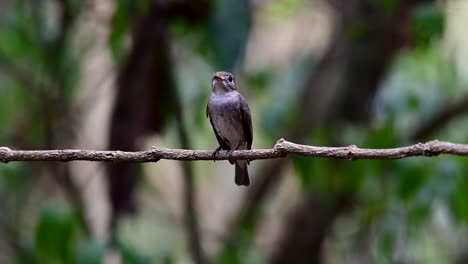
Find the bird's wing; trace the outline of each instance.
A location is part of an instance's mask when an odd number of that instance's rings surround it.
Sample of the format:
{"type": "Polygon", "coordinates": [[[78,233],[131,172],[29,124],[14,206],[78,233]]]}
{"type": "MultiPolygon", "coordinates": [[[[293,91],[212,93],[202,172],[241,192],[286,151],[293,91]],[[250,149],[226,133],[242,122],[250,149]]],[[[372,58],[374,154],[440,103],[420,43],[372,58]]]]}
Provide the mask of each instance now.
{"type": "Polygon", "coordinates": [[[209,109],[209,105],[207,105],[206,111],[206,115],[209,119],[211,125],[213,129],[214,133],[221,148],[221,149],[226,150],[230,150],[230,148],[228,144],[228,141],[224,139],[221,135],[219,135],[215,127],[211,117],[209,109]]]}
{"type": "Polygon", "coordinates": [[[240,108],[241,118],[243,129],[244,134],[247,142],[247,149],[251,150],[251,147],[253,139],[253,133],[251,115],[249,107],[244,98],[241,95],[240,102],[240,108]]]}

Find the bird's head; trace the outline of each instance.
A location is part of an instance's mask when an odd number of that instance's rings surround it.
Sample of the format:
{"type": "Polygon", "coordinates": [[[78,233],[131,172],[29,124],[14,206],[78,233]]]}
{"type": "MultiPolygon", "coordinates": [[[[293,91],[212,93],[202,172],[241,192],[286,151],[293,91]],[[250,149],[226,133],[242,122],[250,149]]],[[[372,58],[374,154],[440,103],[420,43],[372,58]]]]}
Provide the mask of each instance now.
{"type": "Polygon", "coordinates": [[[221,71],[213,74],[212,81],[212,91],[217,94],[227,93],[228,92],[236,90],[235,80],[234,75],[228,72],[221,71]]]}

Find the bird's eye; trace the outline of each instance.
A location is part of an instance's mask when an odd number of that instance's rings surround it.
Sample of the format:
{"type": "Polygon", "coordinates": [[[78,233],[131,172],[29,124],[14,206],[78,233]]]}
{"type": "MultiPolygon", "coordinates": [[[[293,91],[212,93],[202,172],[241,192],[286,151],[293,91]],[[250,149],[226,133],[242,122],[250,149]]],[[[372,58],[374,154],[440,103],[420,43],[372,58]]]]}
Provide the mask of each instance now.
{"type": "Polygon", "coordinates": [[[231,76],[228,77],[229,82],[233,82],[233,77],[231,76]]]}

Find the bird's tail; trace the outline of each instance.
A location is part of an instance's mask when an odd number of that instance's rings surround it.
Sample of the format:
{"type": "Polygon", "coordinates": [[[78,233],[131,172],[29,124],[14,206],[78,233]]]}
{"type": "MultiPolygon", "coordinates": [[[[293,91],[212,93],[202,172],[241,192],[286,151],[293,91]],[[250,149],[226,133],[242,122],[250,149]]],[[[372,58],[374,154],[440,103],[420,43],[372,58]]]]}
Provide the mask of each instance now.
{"type": "Polygon", "coordinates": [[[235,184],[241,186],[239,185],[249,186],[250,182],[247,166],[248,164],[247,160],[239,160],[235,162],[235,184]]]}

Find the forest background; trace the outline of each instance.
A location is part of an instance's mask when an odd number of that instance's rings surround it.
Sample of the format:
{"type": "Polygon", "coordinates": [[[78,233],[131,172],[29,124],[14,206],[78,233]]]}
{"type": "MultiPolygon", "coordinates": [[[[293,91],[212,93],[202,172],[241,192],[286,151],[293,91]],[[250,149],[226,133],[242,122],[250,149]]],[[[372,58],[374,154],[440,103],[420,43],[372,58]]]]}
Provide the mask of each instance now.
{"type": "MultiPolygon", "coordinates": [[[[1,0],[0,5],[0,145],[15,149],[52,149],[75,148],[137,151],[155,146],[194,149],[216,149],[217,143],[205,113],[213,71],[225,70],[235,73],[239,90],[249,102],[254,126],[253,148],[271,148],[279,138],[310,145],[380,148],[396,147],[435,139],[468,144],[468,2],[461,0],[432,1],[426,0],[118,0],[1,0]]],[[[0,165],[0,263],[299,263],[468,263],[468,158],[454,156],[418,157],[392,161],[372,160],[349,161],[291,156],[285,159],[253,161],[249,167],[252,183],[248,188],[234,186],[234,168],[227,162],[162,161],[142,164],[16,162],[0,165]]]]}

